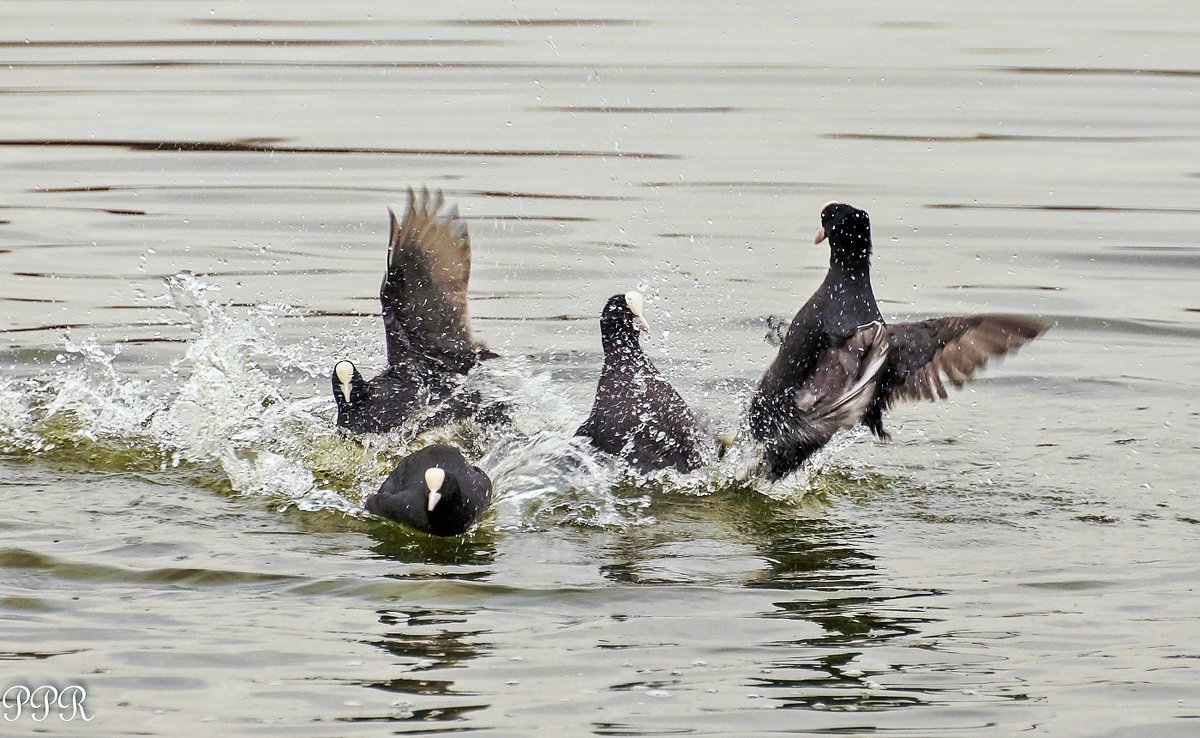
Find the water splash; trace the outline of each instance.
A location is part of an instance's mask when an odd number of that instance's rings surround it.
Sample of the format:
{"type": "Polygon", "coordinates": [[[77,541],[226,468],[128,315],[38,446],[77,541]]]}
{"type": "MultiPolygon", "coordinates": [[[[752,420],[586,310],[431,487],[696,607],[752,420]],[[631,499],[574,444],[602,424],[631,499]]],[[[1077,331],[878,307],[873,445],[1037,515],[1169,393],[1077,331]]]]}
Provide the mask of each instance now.
{"type": "Polygon", "coordinates": [[[853,429],[836,434],[829,443],[808,459],[803,467],[779,481],[770,481],[760,473],[763,457],[763,449],[760,445],[749,440],[745,429],[700,482],[699,489],[709,493],[735,488],[741,488],[783,502],[798,504],[813,489],[813,480],[824,472],[841,452],[869,433],[864,427],[857,426],[853,429]]]}
{"type": "Polygon", "coordinates": [[[8,379],[0,387],[0,407],[6,418],[0,428],[0,449],[9,455],[40,456],[124,469],[149,471],[183,467],[218,473],[206,475],[220,487],[247,494],[263,494],[306,509],[332,509],[356,513],[369,474],[388,467],[392,451],[347,442],[334,428],[329,398],[291,398],[282,393],[282,371],[297,370],[311,375],[317,368],[274,340],[274,325],[291,310],[285,306],[257,306],[241,317],[219,300],[219,290],[185,273],[166,279],[168,302],[187,318],[194,334],[185,355],[155,376],[142,378],[122,374],[113,366],[121,347],[106,349],[93,340],[64,340],[64,349],[47,375],[20,383],[8,379]],[[322,478],[346,482],[340,486],[323,483],[322,478]],[[266,371],[264,364],[275,364],[280,371],[266,371]]]}
{"type": "Polygon", "coordinates": [[[32,431],[35,415],[30,401],[32,389],[29,382],[21,382],[8,377],[0,377],[0,453],[12,455],[24,450],[34,453],[39,452],[44,445],[43,439],[36,433],[32,431]]]}
{"type": "Polygon", "coordinates": [[[651,490],[700,495],[742,489],[785,500],[802,499],[814,474],[858,435],[842,433],[807,469],[773,485],[756,474],[762,453],[751,443],[737,443],[720,459],[689,475],[670,471],[640,476],[616,459],[597,453],[572,433],[580,417],[546,373],[539,373],[527,358],[517,357],[486,361],[462,383],[461,392],[478,391],[513,408],[513,429],[498,431],[463,422],[438,428],[413,439],[402,430],[379,436],[350,437],[334,426],[335,407],[329,396],[295,397],[284,391],[289,376],[306,375],[323,387],[331,360],[311,343],[283,345],[276,340],[278,321],[297,312],[285,305],[267,305],[236,311],[220,299],[219,289],[183,272],[165,280],[168,303],[187,319],[193,334],[184,356],[153,376],[130,376],[116,369],[121,347],[104,348],[94,340],[64,340],[63,352],[44,376],[30,380],[0,379],[0,452],[11,457],[40,457],[134,471],[193,469],[198,483],[249,495],[261,495],[304,510],[332,510],[362,515],[361,503],[405,454],[436,441],[458,444],[493,478],[496,491],[494,524],[503,530],[565,523],[619,528],[654,522],[647,512],[651,490]]]}

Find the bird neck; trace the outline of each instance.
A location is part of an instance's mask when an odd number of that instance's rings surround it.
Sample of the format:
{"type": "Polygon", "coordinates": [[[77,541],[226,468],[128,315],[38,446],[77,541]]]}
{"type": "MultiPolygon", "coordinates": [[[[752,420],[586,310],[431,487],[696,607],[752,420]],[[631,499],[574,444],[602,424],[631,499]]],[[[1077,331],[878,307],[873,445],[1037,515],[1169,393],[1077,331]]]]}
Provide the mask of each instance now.
{"type": "Polygon", "coordinates": [[[636,330],[617,329],[608,331],[602,331],[602,346],[606,359],[635,358],[643,353],[636,330]]]}
{"type": "Polygon", "coordinates": [[[870,281],[870,246],[869,241],[864,247],[835,249],[830,253],[829,272],[831,278],[836,276],[838,281],[847,282],[865,281],[868,285],[870,281]]]}
{"type": "Polygon", "coordinates": [[[440,491],[443,496],[435,508],[427,513],[428,519],[432,522],[439,522],[454,519],[459,513],[459,508],[463,507],[460,491],[456,484],[451,483],[451,480],[447,479],[447,483],[440,491]]]}
{"type": "Polygon", "coordinates": [[[845,337],[853,333],[858,326],[882,319],[873,291],[870,277],[869,262],[865,258],[858,263],[850,264],[831,262],[830,269],[820,291],[824,294],[821,322],[822,328],[831,335],[845,337]]]}

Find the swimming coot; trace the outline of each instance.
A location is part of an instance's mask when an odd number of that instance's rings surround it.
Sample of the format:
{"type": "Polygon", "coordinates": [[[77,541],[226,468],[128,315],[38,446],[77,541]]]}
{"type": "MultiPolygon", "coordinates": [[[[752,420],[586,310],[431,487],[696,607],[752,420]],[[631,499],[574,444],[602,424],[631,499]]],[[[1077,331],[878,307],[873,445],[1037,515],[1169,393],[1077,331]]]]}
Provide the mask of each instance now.
{"type": "Polygon", "coordinates": [[[632,291],[610,297],[602,310],[600,325],[604,361],[590,415],[577,431],[575,435],[588,438],[594,447],[622,458],[637,470],[644,472],[670,468],[685,472],[692,471],[701,465],[701,438],[696,417],[678,393],[660,374],[640,345],[640,332],[650,330],[644,314],[644,298],[639,292],[632,291]]]}
{"type": "Polygon", "coordinates": [[[364,505],[367,511],[435,536],[457,536],[465,532],[489,505],[493,483],[483,471],[466,460],[459,449],[448,445],[438,444],[421,449],[402,460],[383,483],[378,492],[367,498],[364,505]]]}

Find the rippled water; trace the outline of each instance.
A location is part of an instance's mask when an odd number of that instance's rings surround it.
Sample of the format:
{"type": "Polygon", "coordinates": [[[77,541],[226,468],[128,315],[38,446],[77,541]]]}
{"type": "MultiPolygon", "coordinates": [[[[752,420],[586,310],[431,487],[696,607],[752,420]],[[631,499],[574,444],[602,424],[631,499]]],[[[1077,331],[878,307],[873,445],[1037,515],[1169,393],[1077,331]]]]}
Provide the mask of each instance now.
{"type": "Polygon", "coordinates": [[[541,4],[47,3],[10,8],[0,32],[0,559],[1,685],[84,684],[92,722],[4,723],[9,730],[85,735],[374,735],[388,733],[597,734],[1194,735],[1200,728],[1197,598],[1200,267],[1199,19],[1187,3],[889,5],[617,3],[594,7],[541,4]],[[826,249],[810,246],[820,204],[835,197],[871,211],[876,239],[876,292],[889,319],[986,310],[1042,315],[1054,330],[944,404],[897,408],[891,445],[850,434],[829,449],[812,475],[775,488],[745,477],[751,449],[689,477],[633,481],[568,438],[587,411],[601,359],[595,319],[607,295],[637,287],[648,294],[654,359],[716,428],[734,429],[748,390],[775,350],[763,341],[768,315],[790,315],[822,278],[826,249]],[[523,439],[448,428],[497,479],[498,502],[481,527],[462,540],[436,541],[360,515],[359,503],[410,444],[396,437],[358,442],[333,431],[327,373],[339,357],[373,370],[384,361],[376,295],[390,205],[419,183],[443,188],[471,222],[475,332],[506,357],[471,380],[516,402],[523,439]]]}

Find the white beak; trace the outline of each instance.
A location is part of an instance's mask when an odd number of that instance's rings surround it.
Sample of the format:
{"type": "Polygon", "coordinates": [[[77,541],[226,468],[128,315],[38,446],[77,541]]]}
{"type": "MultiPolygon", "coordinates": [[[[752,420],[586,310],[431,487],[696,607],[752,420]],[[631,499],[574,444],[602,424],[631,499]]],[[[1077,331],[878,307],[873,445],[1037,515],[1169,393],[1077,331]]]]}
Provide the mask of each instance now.
{"type": "Polygon", "coordinates": [[[817,231],[814,242],[814,244],[819,244],[826,239],[826,233],[822,225],[817,231]]]}
{"type": "Polygon", "coordinates": [[[351,398],[351,384],[353,377],[354,367],[349,361],[341,361],[335,367],[335,373],[339,382],[339,388],[346,402],[349,403],[351,398]]]}
{"type": "Polygon", "coordinates": [[[627,305],[633,314],[635,324],[642,330],[648,333],[650,332],[650,326],[644,315],[644,298],[638,291],[629,291],[624,295],[627,305]]]}
{"type": "Polygon", "coordinates": [[[426,471],[424,476],[426,484],[429,490],[427,505],[427,511],[432,512],[440,501],[442,497],[440,490],[444,482],[445,476],[444,470],[436,467],[432,467],[426,471]]]}

